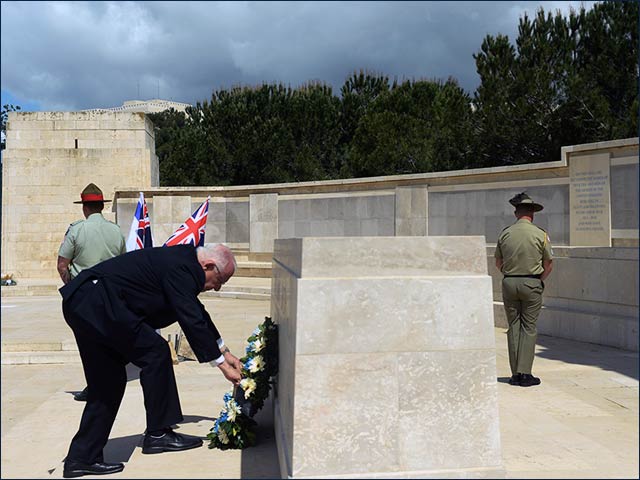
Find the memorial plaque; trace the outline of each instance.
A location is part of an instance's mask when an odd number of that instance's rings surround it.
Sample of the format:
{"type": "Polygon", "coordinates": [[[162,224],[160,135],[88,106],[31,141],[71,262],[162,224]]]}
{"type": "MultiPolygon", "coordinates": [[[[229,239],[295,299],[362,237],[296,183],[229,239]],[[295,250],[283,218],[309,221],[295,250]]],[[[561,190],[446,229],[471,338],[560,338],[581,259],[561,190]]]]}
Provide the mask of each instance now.
{"type": "Polygon", "coordinates": [[[610,153],[575,157],[570,160],[570,246],[611,246],[611,216],[610,185],[610,153]]]}

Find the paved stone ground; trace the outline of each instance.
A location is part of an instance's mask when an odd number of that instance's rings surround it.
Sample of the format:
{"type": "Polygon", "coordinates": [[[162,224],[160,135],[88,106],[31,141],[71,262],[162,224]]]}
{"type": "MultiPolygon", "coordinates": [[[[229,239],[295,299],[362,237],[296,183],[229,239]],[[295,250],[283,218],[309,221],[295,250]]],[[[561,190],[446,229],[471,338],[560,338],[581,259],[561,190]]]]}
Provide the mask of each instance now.
{"type": "MultiPolygon", "coordinates": [[[[542,386],[527,388],[508,386],[509,369],[504,329],[496,328],[496,343],[500,424],[504,467],[508,478],[639,478],[638,353],[543,336],[539,337],[534,373],[542,378],[542,386]]],[[[54,356],[47,361],[55,361],[56,349],[67,348],[65,361],[76,361],[72,334],[62,318],[59,297],[8,297],[2,299],[1,438],[1,478],[61,478],[62,462],[70,441],[78,426],[83,404],[72,400],[72,393],[85,386],[80,363],[11,365],[26,351],[40,352],[44,349],[54,356]]],[[[259,445],[242,451],[221,451],[202,448],[184,452],[142,455],[140,445],[144,424],[143,400],[136,369],[131,367],[125,397],[105,452],[106,460],[127,462],[124,472],[108,477],[116,478],[277,478],[279,474],[270,404],[259,413],[259,445]]],[[[191,362],[183,362],[175,367],[185,420],[179,427],[179,431],[205,437],[222,407],[222,396],[230,387],[216,368],[191,362]]],[[[246,337],[269,313],[269,302],[260,300],[208,299],[203,300],[233,352],[241,354],[246,337]]]]}

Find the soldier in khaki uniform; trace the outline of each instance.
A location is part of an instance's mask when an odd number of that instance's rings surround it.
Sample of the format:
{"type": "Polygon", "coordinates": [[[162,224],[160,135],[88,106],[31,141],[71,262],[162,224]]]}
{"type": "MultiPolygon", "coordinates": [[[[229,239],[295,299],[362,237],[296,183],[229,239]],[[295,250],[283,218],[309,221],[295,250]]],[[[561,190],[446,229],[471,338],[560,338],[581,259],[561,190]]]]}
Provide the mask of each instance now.
{"type": "Polygon", "coordinates": [[[543,206],[533,201],[524,191],[508,201],[515,207],[516,223],[504,229],[499,236],[495,253],[496,267],[503,273],[502,290],[504,306],[509,326],[507,335],[510,365],[512,374],[509,384],[526,387],[540,384],[540,379],[531,374],[537,336],[536,324],[542,304],[542,296],[544,288],[544,281],[552,271],[552,250],[549,238],[545,231],[533,224],[534,212],[541,211],[543,206]]]}
{"type": "MultiPolygon", "coordinates": [[[[104,200],[102,191],[95,184],[91,183],[81,192],[81,201],[73,203],[81,204],[85,220],[78,220],[69,226],[59,250],[57,264],[57,269],[62,281],[66,284],[75,277],[83,270],[115,256],[126,253],[126,243],[119,226],[105,219],[101,213],[104,207],[104,203],[112,200],[104,200]]],[[[86,401],[87,395],[87,388],[73,397],[79,401],[86,401]]]]}

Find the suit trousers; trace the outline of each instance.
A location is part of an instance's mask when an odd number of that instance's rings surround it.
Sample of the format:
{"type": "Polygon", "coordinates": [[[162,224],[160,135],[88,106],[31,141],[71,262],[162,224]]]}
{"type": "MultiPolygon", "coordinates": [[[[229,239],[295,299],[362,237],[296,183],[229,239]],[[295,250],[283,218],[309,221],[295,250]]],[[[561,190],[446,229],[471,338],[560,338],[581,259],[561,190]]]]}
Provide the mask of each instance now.
{"type": "Polygon", "coordinates": [[[62,303],[65,319],[73,331],[78,347],[88,387],[88,396],[78,431],[72,441],[68,452],[67,459],[90,464],[103,461],[103,449],[106,444],[124,394],[127,379],[126,370],[127,363],[132,363],[140,368],[140,380],[143,391],[146,414],[147,430],[156,430],[168,427],[183,420],[168,343],[147,324],[138,322],[136,326],[130,326],[126,317],[133,314],[125,311],[119,299],[110,298],[100,281],[88,281],[80,287],[68,301],[62,303]]]}
{"type": "Polygon", "coordinates": [[[531,374],[537,336],[537,321],[542,305],[543,284],[540,279],[523,277],[505,277],[502,281],[502,293],[505,311],[508,323],[507,339],[510,365],[512,374],[522,373],[531,374]]]}

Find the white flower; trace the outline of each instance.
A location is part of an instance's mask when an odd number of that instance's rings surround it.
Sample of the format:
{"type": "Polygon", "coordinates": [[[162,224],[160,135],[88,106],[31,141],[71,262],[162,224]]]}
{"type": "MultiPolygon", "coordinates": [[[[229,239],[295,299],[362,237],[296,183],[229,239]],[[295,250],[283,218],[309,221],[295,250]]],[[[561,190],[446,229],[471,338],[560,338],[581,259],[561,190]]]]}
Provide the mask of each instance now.
{"type": "Polygon", "coordinates": [[[231,399],[226,405],[227,410],[228,414],[228,420],[231,422],[235,422],[236,416],[240,414],[242,412],[241,411],[238,405],[235,401],[236,400],[231,399]]]}
{"type": "Polygon", "coordinates": [[[260,371],[264,369],[264,361],[262,356],[258,355],[256,357],[252,358],[249,362],[248,369],[251,373],[255,373],[260,371]]]}
{"type": "Polygon", "coordinates": [[[251,343],[251,347],[254,352],[259,352],[263,349],[264,345],[263,340],[259,338],[252,342],[251,343]]]}
{"type": "Polygon", "coordinates": [[[250,378],[246,378],[241,380],[240,385],[241,387],[244,391],[244,395],[245,399],[249,399],[248,398],[255,390],[257,386],[256,381],[250,378]]]}
{"type": "Polygon", "coordinates": [[[218,437],[220,441],[224,444],[228,444],[229,443],[229,439],[226,433],[223,429],[219,429],[218,433],[218,437]]]}
{"type": "Polygon", "coordinates": [[[261,332],[261,329],[259,325],[258,327],[256,327],[252,333],[252,336],[259,336],[261,332]]]}

